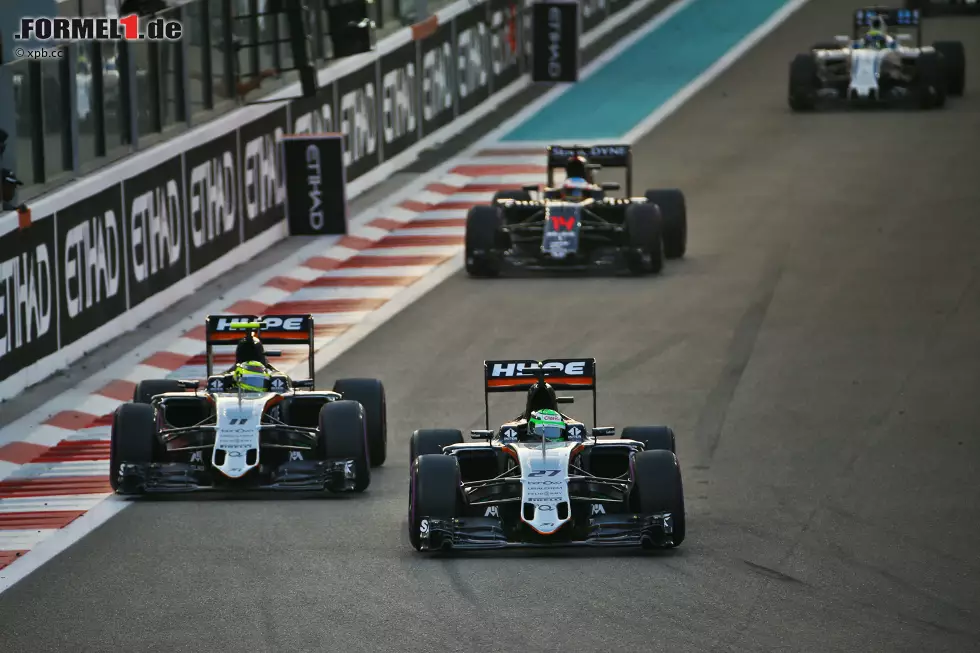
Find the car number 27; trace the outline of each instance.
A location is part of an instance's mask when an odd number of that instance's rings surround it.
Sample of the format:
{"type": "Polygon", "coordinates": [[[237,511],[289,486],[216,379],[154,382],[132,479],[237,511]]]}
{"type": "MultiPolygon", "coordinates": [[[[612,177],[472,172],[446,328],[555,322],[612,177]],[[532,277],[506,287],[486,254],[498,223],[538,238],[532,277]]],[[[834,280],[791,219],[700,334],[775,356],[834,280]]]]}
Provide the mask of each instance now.
{"type": "Polygon", "coordinates": [[[554,470],[539,470],[530,472],[527,477],[529,478],[542,477],[546,476],[551,477],[555,476],[560,474],[560,470],[556,469],[554,470]]]}

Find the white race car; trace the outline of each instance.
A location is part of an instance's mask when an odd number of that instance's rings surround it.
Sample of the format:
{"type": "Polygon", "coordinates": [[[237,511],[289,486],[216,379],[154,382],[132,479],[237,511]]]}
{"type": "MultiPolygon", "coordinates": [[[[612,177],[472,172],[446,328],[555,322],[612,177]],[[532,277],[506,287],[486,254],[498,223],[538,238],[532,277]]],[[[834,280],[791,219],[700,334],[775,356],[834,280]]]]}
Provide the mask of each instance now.
{"type": "Polygon", "coordinates": [[[383,464],[386,454],[386,403],[383,385],[376,379],[338,379],[332,391],[314,390],[314,332],[312,315],[241,316],[211,315],[206,321],[207,375],[205,382],[168,379],[141,381],[134,390],[134,401],[119,406],[113,417],[110,447],[110,485],[119,494],[258,489],[283,490],[328,490],[334,492],[361,492],[370,485],[370,467],[383,464]],[[265,350],[263,344],[308,345],[309,380],[293,380],[271,366],[266,357],[281,354],[265,350]],[[237,344],[233,370],[214,374],[214,346],[237,344]],[[251,365],[259,372],[246,375],[237,372],[251,365]]]}
{"type": "Polygon", "coordinates": [[[963,95],[965,80],[965,57],[962,43],[951,41],[937,42],[930,46],[921,46],[921,18],[918,10],[878,8],[858,9],[854,15],[854,37],[837,36],[835,42],[817,44],[808,53],[797,55],[790,65],[788,103],[793,111],[810,111],[827,102],[842,101],[854,103],[893,103],[910,102],[923,109],[942,108],[948,95],[954,96],[963,95]],[[913,28],[916,33],[890,33],[891,28],[913,28]],[[906,45],[914,40],[915,46],[906,45]]]}
{"type": "Polygon", "coordinates": [[[616,439],[614,427],[591,427],[558,411],[558,404],[572,403],[572,397],[558,397],[554,390],[583,390],[593,392],[593,421],[595,425],[595,359],[507,360],[485,361],[485,404],[489,410],[489,392],[527,391],[525,411],[494,430],[488,429],[470,431],[475,442],[465,443],[459,429],[416,430],[410,441],[411,476],[409,510],[409,537],[413,547],[420,551],[539,546],[637,546],[649,548],[671,548],[682,544],[686,530],[683,490],[673,431],[665,426],[626,427],[616,439]]]}

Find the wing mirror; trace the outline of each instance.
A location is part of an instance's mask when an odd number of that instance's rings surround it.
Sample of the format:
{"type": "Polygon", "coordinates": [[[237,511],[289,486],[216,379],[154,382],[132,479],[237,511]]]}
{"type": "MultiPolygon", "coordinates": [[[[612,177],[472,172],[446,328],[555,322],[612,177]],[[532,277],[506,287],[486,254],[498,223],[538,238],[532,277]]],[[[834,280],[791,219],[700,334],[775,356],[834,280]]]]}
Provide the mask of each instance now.
{"type": "Polygon", "coordinates": [[[621,189],[621,185],[617,182],[602,182],[601,187],[603,191],[617,191],[621,189]]]}
{"type": "Polygon", "coordinates": [[[615,427],[594,427],[592,430],[592,434],[596,437],[610,437],[615,435],[615,427]]]}
{"type": "Polygon", "coordinates": [[[903,33],[894,35],[895,39],[900,42],[909,42],[913,40],[913,36],[910,34],[903,33]]]}
{"type": "Polygon", "coordinates": [[[537,192],[540,188],[538,184],[526,184],[521,187],[523,191],[532,192],[537,192]]]}
{"type": "Polygon", "coordinates": [[[292,385],[296,388],[308,388],[312,389],[314,386],[314,379],[308,379],[306,380],[293,380],[292,385]]]}
{"type": "Polygon", "coordinates": [[[264,352],[266,357],[281,357],[282,355],[282,351],[280,350],[267,350],[264,352]]]}
{"type": "Polygon", "coordinates": [[[470,433],[471,438],[475,440],[488,440],[492,439],[494,432],[491,430],[471,430],[470,433]]]}
{"type": "Polygon", "coordinates": [[[199,386],[200,382],[196,380],[178,380],[177,383],[180,387],[188,390],[192,389],[196,390],[199,386]]]}
{"type": "Polygon", "coordinates": [[[850,43],[851,39],[848,35],[838,35],[834,37],[835,42],[844,45],[850,43]]]}
{"type": "Polygon", "coordinates": [[[561,397],[557,397],[557,403],[562,404],[570,404],[574,403],[574,397],[568,396],[565,396],[561,397]]]}

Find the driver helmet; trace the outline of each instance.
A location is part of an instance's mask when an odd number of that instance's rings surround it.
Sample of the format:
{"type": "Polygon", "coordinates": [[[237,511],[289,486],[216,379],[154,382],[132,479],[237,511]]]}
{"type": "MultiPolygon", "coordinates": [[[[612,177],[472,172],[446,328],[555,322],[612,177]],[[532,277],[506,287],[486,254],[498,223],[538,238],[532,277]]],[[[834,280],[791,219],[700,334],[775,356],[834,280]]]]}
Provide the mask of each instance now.
{"type": "Polygon", "coordinates": [[[566,440],[566,435],[565,431],[566,425],[562,417],[557,411],[546,409],[533,412],[528,422],[528,433],[541,437],[545,441],[562,441],[566,440]]]}
{"type": "Polygon", "coordinates": [[[887,39],[885,33],[882,31],[873,27],[865,35],[865,44],[869,47],[875,49],[884,49],[887,45],[887,39]]]}
{"type": "Polygon", "coordinates": [[[262,363],[257,361],[248,361],[236,365],[232,373],[235,384],[241,390],[247,392],[265,392],[268,386],[271,375],[262,363]]]}
{"type": "Polygon", "coordinates": [[[591,185],[583,178],[579,177],[569,177],[563,184],[561,190],[561,195],[562,199],[574,201],[581,201],[585,199],[587,192],[591,189],[591,185]]]}
{"type": "Polygon", "coordinates": [[[576,155],[568,158],[565,165],[566,178],[582,178],[587,181],[591,181],[588,166],[587,160],[584,156],[576,155]]]}

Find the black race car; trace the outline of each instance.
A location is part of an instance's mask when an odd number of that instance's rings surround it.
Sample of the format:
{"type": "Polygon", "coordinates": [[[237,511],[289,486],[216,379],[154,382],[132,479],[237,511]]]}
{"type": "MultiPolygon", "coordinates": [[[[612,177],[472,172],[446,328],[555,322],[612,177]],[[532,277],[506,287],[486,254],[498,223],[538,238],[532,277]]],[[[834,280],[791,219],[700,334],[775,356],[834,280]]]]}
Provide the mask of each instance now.
{"type": "Polygon", "coordinates": [[[661,272],[665,259],[682,258],[686,252],[687,234],[686,204],[684,194],[676,189],[648,190],[644,197],[632,197],[632,153],[629,145],[555,146],[547,147],[547,186],[532,185],[496,193],[490,206],[474,206],[467,214],[465,241],[466,270],[473,277],[496,277],[508,267],[530,270],[553,270],[623,268],[636,275],[661,272]],[[606,193],[621,189],[616,182],[594,183],[593,174],[602,167],[626,168],[626,198],[611,197],[606,193]],[[565,169],[566,179],[583,180],[572,197],[566,187],[554,187],[555,169],[565,169]]]}
{"type": "Polygon", "coordinates": [[[464,443],[461,431],[452,429],[414,431],[410,441],[411,474],[409,512],[409,539],[419,551],[540,546],[638,546],[648,548],[673,548],[685,539],[686,521],[682,483],[673,430],[664,426],[626,427],[617,439],[613,427],[596,427],[595,358],[535,361],[507,360],[485,361],[486,430],[471,430],[471,437],[482,442],[464,443]],[[525,410],[492,431],[489,422],[489,393],[527,391],[525,410]],[[571,397],[557,397],[556,390],[593,392],[593,428],[558,410],[559,405],[573,402],[571,397]]]}

